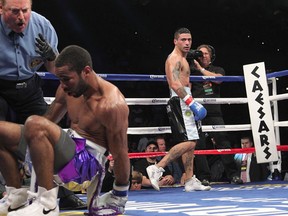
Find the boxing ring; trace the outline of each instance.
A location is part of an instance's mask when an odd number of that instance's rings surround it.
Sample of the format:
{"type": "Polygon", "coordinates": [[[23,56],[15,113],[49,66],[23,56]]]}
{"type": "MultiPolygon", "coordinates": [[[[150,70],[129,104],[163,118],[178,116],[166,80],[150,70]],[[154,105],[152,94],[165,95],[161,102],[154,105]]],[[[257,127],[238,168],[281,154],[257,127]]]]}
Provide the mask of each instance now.
{"type": "MultiPolygon", "coordinates": [[[[288,99],[288,93],[284,94],[277,94],[277,89],[276,78],[286,76],[288,75],[288,70],[286,70],[268,74],[267,78],[272,86],[272,95],[269,96],[269,100],[273,103],[274,129],[275,127],[276,141],[278,146],[277,151],[288,151],[288,146],[280,146],[280,127],[288,127],[288,121],[279,121],[278,105],[277,101],[288,99]]],[[[128,81],[133,82],[138,81],[161,82],[166,82],[165,75],[122,74],[97,74],[102,78],[109,81],[128,81]]],[[[202,132],[239,131],[247,131],[252,130],[251,124],[239,124],[235,125],[202,125],[202,132]]],[[[170,126],[161,126],[157,127],[129,127],[127,133],[128,135],[155,134],[170,134],[171,132],[170,126]]],[[[247,104],[248,102],[247,98],[241,97],[237,98],[195,98],[196,101],[202,104],[227,104],[231,105],[236,104],[247,104]]],[[[167,105],[169,98],[126,98],[126,101],[129,106],[138,105],[148,105],[152,106],[163,105],[167,105]]],[[[244,82],[244,76],[229,76],[213,77],[195,76],[191,76],[190,81],[206,81],[239,82],[244,82]]],[[[249,149],[232,149],[195,151],[195,154],[218,154],[252,153],[254,148],[249,149]]],[[[37,72],[44,80],[57,80],[57,77],[50,73],[44,72],[37,72]]],[[[130,153],[129,157],[133,158],[138,157],[147,157],[149,153],[130,153]]],[[[54,100],[54,97],[44,97],[46,102],[49,104],[54,100]]],[[[157,155],[163,155],[163,152],[158,152],[157,155]]],[[[280,171],[281,167],[277,167],[280,171]]]]}
{"type": "MultiPolygon", "coordinates": [[[[235,185],[228,185],[224,186],[220,185],[213,186],[211,191],[195,192],[191,195],[188,193],[183,193],[182,188],[163,188],[160,193],[153,190],[137,191],[131,191],[129,194],[129,200],[126,207],[126,211],[127,215],[157,215],[161,214],[166,215],[225,215],[229,216],[236,215],[288,215],[288,205],[287,192],[288,186],[287,182],[272,182],[260,184],[247,183],[243,186],[235,185]],[[268,194],[272,187],[276,195],[268,194]],[[246,200],[250,200],[250,205],[245,204],[246,200]],[[267,194],[260,194],[267,189],[267,194]],[[172,201],[171,196],[175,197],[172,201]]],[[[272,93],[269,97],[269,101],[273,104],[273,126],[275,133],[278,155],[279,160],[271,164],[271,169],[276,168],[281,172],[281,151],[288,151],[288,145],[281,144],[280,137],[280,127],[288,127],[288,121],[279,121],[278,105],[278,101],[288,99],[288,93],[282,94],[277,94],[277,87],[276,78],[288,76],[288,70],[267,74],[267,79],[272,87],[272,93]]],[[[152,82],[166,82],[165,75],[111,74],[97,74],[102,78],[111,82],[118,81],[124,81],[135,82],[139,81],[152,82]]],[[[171,134],[170,126],[157,126],[155,127],[129,127],[127,135],[148,135],[171,134]]],[[[252,130],[252,125],[248,123],[246,124],[224,125],[202,125],[202,132],[216,132],[225,131],[229,132],[238,131],[248,131],[252,130]]],[[[241,97],[237,98],[195,98],[195,100],[202,104],[227,104],[231,105],[236,104],[248,104],[247,98],[241,97]]],[[[169,98],[126,98],[126,101],[129,106],[140,105],[154,106],[167,104],[169,98]]],[[[251,153],[255,152],[255,148],[234,148],[232,149],[195,150],[195,154],[224,154],[251,153]]],[[[191,76],[189,81],[204,81],[202,80],[229,82],[244,82],[244,76],[238,76],[209,77],[195,76],[191,76]]],[[[163,156],[167,152],[138,152],[136,153],[129,153],[129,158],[141,158],[155,156],[163,156]]],[[[49,73],[43,72],[39,72],[40,77],[45,80],[58,80],[55,76],[49,73]]],[[[61,215],[82,215],[84,212],[71,211],[69,212],[62,212],[61,215]]],[[[49,104],[54,100],[54,97],[45,97],[45,101],[49,104]]],[[[84,200],[86,196],[81,196],[84,200]]]]}

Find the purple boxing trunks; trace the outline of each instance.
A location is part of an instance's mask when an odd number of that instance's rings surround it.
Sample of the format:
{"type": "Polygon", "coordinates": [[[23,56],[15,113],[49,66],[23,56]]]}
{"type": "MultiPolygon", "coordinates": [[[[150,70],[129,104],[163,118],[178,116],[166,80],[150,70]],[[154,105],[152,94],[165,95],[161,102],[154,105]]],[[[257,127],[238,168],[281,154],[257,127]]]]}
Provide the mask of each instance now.
{"type": "Polygon", "coordinates": [[[98,161],[96,159],[90,152],[85,149],[86,139],[82,138],[73,138],[75,137],[71,138],[75,141],[76,145],[75,154],[74,158],[59,171],[58,174],[63,183],[67,183],[71,181],[74,181],[80,184],[84,182],[85,181],[89,181],[100,171],[101,173],[102,168],[98,161]]]}

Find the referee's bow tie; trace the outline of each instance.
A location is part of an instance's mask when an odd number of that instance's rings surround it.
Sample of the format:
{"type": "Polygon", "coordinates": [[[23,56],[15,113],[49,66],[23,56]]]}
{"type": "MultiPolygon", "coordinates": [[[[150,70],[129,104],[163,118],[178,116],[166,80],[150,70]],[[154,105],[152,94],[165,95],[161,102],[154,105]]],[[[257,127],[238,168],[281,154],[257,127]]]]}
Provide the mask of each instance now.
{"type": "Polygon", "coordinates": [[[9,33],[9,37],[13,37],[15,35],[19,35],[17,36],[23,37],[24,35],[22,32],[18,33],[14,31],[12,31],[9,33]]]}

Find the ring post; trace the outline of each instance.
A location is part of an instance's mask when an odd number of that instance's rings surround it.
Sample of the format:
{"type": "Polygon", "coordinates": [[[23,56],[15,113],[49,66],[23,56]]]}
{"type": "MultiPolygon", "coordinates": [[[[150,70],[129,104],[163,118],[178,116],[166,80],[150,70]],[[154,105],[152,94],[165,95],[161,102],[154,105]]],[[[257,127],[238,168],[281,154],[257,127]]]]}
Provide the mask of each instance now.
{"type": "Polygon", "coordinates": [[[274,126],[270,105],[267,80],[265,66],[263,61],[259,63],[251,64],[243,66],[244,74],[244,78],[246,87],[246,91],[248,102],[249,111],[253,137],[255,146],[256,153],[257,163],[264,163],[269,162],[278,161],[278,156],[276,144],[276,139],[275,135],[274,126]]]}

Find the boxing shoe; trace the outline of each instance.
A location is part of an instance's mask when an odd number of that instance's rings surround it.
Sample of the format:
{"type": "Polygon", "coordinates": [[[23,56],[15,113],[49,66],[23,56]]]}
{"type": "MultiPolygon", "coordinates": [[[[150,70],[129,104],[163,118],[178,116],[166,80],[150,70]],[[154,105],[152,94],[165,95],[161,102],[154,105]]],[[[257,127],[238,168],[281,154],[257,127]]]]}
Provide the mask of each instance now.
{"type": "Polygon", "coordinates": [[[184,190],[185,192],[200,191],[208,191],[212,188],[209,186],[204,186],[195,176],[195,174],[192,178],[185,182],[184,190]]]}
{"type": "Polygon", "coordinates": [[[201,181],[202,185],[206,186],[210,186],[210,181],[206,179],[204,179],[201,181]]]}
{"type": "Polygon", "coordinates": [[[36,195],[36,197],[32,203],[24,208],[19,209],[19,210],[8,213],[7,216],[59,216],[59,208],[57,202],[58,187],[56,187],[52,189],[47,191],[45,188],[39,186],[38,188],[38,192],[36,195]]]}
{"type": "Polygon", "coordinates": [[[161,167],[158,168],[156,165],[151,165],[147,167],[146,170],[150,180],[151,184],[155,190],[161,191],[160,190],[159,183],[159,179],[162,177],[163,173],[165,170],[161,167]]]}
{"type": "Polygon", "coordinates": [[[12,212],[23,207],[27,204],[27,197],[28,199],[27,189],[25,188],[21,188],[17,189],[13,187],[10,187],[6,186],[6,194],[0,201],[0,216],[5,215],[6,215],[10,212],[12,212]]]}
{"type": "Polygon", "coordinates": [[[237,185],[242,184],[243,184],[243,180],[238,176],[234,176],[231,180],[231,184],[239,184],[237,185]]]}
{"type": "Polygon", "coordinates": [[[65,197],[60,198],[59,201],[59,206],[60,210],[78,210],[87,209],[87,204],[76,195],[74,194],[72,194],[65,197]]]}
{"type": "Polygon", "coordinates": [[[92,209],[89,209],[89,215],[104,215],[106,216],[111,215],[115,215],[124,214],[125,210],[125,206],[128,199],[128,196],[117,196],[112,192],[114,191],[110,191],[97,198],[96,207],[93,207],[92,205],[92,209]]]}
{"type": "Polygon", "coordinates": [[[272,174],[272,180],[279,181],[283,180],[282,179],[282,176],[278,169],[275,169],[273,173],[272,174]]]}

